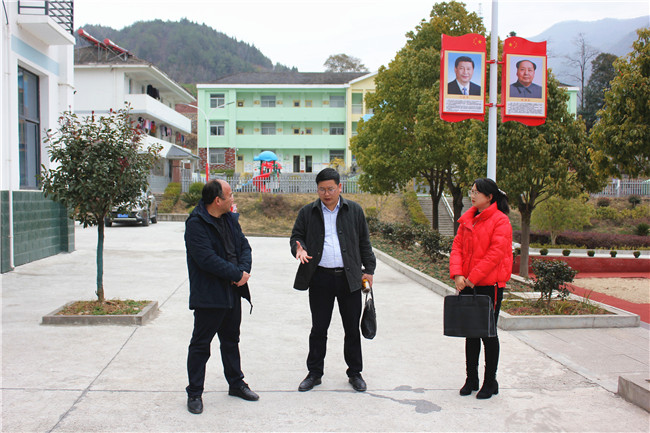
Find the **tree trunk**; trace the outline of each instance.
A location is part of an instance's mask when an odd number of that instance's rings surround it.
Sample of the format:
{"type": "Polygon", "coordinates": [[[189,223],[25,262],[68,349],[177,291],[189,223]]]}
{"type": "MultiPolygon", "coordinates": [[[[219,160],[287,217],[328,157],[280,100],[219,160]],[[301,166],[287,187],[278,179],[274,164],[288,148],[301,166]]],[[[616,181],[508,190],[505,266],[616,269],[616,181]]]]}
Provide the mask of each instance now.
{"type": "Polygon", "coordinates": [[[436,196],[433,192],[433,190],[432,189],[430,194],[432,201],[432,229],[437,231],[439,228],[439,221],[438,208],[440,200],[440,198],[436,196]]]}
{"type": "Polygon", "coordinates": [[[98,228],[98,238],[96,255],[97,271],[97,288],[96,293],[99,302],[104,302],[103,273],[103,256],[104,234],[104,219],[103,217],[99,219],[98,228]]]}
{"type": "Polygon", "coordinates": [[[448,170],[447,179],[447,186],[452,195],[453,201],[454,236],[456,234],[459,226],[458,219],[462,216],[463,204],[463,193],[461,187],[454,184],[452,179],[451,170],[448,170]]]}
{"type": "Polygon", "coordinates": [[[526,208],[524,209],[520,208],[521,220],[521,251],[519,273],[521,277],[528,278],[529,276],[529,269],[528,264],[529,256],[530,234],[530,230],[531,212],[526,208]]]}

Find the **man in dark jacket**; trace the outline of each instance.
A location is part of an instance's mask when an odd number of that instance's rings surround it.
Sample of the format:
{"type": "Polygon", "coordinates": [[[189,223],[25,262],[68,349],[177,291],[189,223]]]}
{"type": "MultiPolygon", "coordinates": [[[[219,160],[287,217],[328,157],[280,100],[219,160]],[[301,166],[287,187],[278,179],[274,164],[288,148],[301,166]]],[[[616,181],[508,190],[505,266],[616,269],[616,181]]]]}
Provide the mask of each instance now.
{"type": "Polygon", "coordinates": [[[198,414],[203,410],[202,395],[204,387],[206,364],[210,356],[210,344],[216,333],[219,337],[222,361],[226,379],[229,385],[229,395],[252,401],[258,400],[259,396],[251,390],[244,381],[240,363],[239,343],[241,316],[241,296],[250,301],[250,294],[247,283],[250,274],[252,259],[251,248],[238,223],[238,215],[230,212],[233,201],[232,190],[228,183],[218,180],[207,183],[202,190],[202,199],[186,221],[185,239],[190,286],[189,308],[194,310],[194,329],[188,352],[187,364],[189,384],[186,388],[188,396],[188,411],[198,414]]]}
{"type": "Polygon", "coordinates": [[[338,303],[345,333],[344,354],[349,382],[356,391],[365,391],[367,387],[361,375],[362,365],[361,337],[359,328],[362,306],[362,279],[366,279],[372,285],[376,261],[370,242],[368,228],[362,208],[358,204],[340,197],[342,189],[339,174],[333,168],[325,168],[316,177],[319,199],[301,209],[295,222],[290,240],[292,254],[300,261],[293,288],[300,290],[309,290],[309,300],[312,319],[312,326],[309,339],[309,352],[307,360],[308,375],[299,386],[299,391],[307,391],[320,384],[324,371],[328,327],[330,323],[335,299],[338,303]]]}

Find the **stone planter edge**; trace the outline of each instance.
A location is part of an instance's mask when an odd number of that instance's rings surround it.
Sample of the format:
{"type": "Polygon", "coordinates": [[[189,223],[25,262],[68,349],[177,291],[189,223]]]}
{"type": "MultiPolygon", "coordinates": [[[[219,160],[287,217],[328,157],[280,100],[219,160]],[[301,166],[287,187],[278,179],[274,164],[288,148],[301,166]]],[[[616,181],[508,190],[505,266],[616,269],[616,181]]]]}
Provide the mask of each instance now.
{"type": "Polygon", "coordinates": [[[136,315],[57,315],[58,312],[76,301],[72,301],[60,307],[48,314],[42,317],[42,324],[45,325],[143,325],[153,319],[158,311],[158,301],[152,301],[144,307],[142,311],[136,315]]]}

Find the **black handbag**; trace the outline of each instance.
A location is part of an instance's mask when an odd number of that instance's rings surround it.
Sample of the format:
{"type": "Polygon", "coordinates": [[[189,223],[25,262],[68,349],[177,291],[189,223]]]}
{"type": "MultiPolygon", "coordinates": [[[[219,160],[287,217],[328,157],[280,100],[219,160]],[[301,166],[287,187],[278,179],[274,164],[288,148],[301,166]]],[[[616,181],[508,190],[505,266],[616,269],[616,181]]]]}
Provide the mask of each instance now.
{"type": "Polygon", "coordinates": [[[363,337],[367,339],[372,339],[375,337],[377,329],[376,312],[374,302],[374,294],[371,287],[370,293],[370,299],[367,292],[365,295],[365,304],[360,326],[363,337]]]}
{"type": "Polygon", "coordinates": [[[477,295],[475,289],[473,295],[449,295],[444,298],[444,336],[476,338],[485,337],[495,337],[497,334],[493,303],[491,298],[486,295],[477,295]]]}

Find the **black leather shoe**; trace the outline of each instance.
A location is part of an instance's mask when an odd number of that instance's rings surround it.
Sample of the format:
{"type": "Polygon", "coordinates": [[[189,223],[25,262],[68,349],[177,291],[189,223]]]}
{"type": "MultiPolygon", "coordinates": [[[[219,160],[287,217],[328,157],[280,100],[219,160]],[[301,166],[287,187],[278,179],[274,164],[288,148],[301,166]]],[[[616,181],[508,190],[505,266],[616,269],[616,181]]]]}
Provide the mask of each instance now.
{"type": "Polygon", "coordinates": [[[366,383],[360,374],[349,377],[349,382],[355,390],[359,392],[363,392],[366,391],[367,387],[366,383]]]}
{"type": "Polygon", "coordinates": [[[228,394],[231,396],[236,396],[248,401],[255,401],[259,400],[259,396],[254,392],[250,389],[248,385],[244,383],[238,387],[230,387],[228,394]]]}
{"type": "Polygon", "coordinates": [[[300,383],[298,390],[301,392],[309,391],[310,390],[315,386],[320,385],[322,382],[320,377],[317,377],[310,374],[300,383]]]}
{"type": "Polygon", "coordinates": [[[476,396],[477,399],[489,399],[493,395],[498,395],[498,382],[495,380],[490,383],[485,382],[476,396]]]}
{"type": "Polygon", "coordinates": [[[188,397],[187,403],[187,407],[189,412],[195,414],[201,414],[203,410],[203,408],[202,397],[198,396],[199,397],[188,397]]]}
{"type": "Polygon", "coordinates": [[[479,383],[478,379],[473,379],[467,378],[465,383],[463,387],[461,388],[459,392],[461,396],[465,396],[470,395],[473,391],[477,391],[479,388],[479,383]]]}

